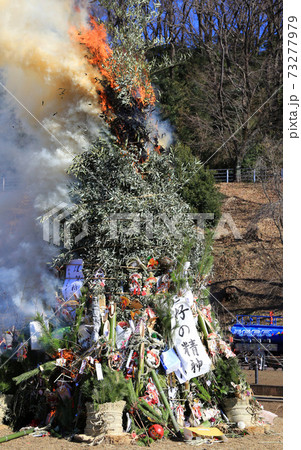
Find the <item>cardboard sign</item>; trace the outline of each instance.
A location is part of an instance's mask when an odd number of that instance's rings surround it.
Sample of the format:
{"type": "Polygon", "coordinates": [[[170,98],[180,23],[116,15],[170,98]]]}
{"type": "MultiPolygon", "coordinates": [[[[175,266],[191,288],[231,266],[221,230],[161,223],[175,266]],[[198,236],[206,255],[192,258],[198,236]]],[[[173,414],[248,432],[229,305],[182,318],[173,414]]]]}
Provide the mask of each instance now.
{"type": "Polygon", "coordinates": [[[181,362],[181,369],[175,372],[180,383],[187,381],[194,377],[197,377],[210,371],[211,361],[201,340],[195,324],[194,318],[186,297],[175,297],[172,312],[172,329],[174,330],[172,336],[174,347],[181,362]]]}

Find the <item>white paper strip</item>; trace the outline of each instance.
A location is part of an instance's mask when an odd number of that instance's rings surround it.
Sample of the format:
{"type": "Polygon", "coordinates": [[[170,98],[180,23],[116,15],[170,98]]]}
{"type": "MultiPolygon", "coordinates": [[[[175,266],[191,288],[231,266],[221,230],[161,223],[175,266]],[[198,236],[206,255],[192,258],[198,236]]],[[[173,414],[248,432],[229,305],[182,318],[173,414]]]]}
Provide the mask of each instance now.
{"type": "Polygon", "coordinates": [[[95,363],[95,364],[97,379],[98,380],[100,381],[103,380],[103,374],[102,367],[100,363],[95,363]]]}

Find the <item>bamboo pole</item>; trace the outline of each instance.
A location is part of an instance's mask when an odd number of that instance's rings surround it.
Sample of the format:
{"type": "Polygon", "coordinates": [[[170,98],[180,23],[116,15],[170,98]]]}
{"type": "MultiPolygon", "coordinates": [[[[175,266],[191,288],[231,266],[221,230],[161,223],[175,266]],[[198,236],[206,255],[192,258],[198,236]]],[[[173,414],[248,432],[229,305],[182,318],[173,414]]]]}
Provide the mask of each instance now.
{"type": "Polygon", "coordinates": [[[7,441],[15,439],[32,433],[37,429],[34,428],[30,428],[32,429],[20,431],[13,434],[8,435],[1,437],[0,438],[0,443],[7,442],[7,441]]]}
{"type": "Polygon", "coordinates": [[[111,341],[112,350],[113,352],[115,348],[116,336],[116,307],[115,303],[112,302],[110,306],[111,306],[111,310],[113,311],[113,314],[110,314],[109,319],[110,325],[109,338],[110,343],[111,341]]]}
{"type": "Polygon", "coordinates": [[[180,431],[179,425],[177,422],[171,409],[168,401],[161,386],[157,375],[154,369],[151,370],[151,375],[155,385],[158,390],[159,393],[162,401],[168,412],[174,428],[175,430],[176,435],[179,439],[183,439],[182,434],[180,431]]]}
{"type": "Polygon", "coordinates": [[[207,339],[208,334],[206,325],[204,320],[202,316],[201,315],[200,313],[198,316],[198,321],[202,331],[204,335],[204,338],[207,339]]]}
{"type": "Polygon", "coordinates": [[[141,380],[141,376],[144,371],[144,361],[145,345],[144,341],[145,331],[145,326],[143,321],[141,321],[140,326],[140,335],[143,340],[140,345],[139,360],[139,365],[137,377],[136,386],[136,395],[139,396],[141,380]]]}

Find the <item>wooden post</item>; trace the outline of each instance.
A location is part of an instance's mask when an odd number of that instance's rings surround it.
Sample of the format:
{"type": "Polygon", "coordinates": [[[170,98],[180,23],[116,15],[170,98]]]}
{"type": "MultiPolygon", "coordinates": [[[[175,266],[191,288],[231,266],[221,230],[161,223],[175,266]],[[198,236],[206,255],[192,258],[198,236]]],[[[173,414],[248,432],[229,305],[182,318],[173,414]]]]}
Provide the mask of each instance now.
{"type": "Polygon", "coordinates": [[[256,354],[255,361],[255,383],[257,386],[258,382],[258,358],[256,354]]]}

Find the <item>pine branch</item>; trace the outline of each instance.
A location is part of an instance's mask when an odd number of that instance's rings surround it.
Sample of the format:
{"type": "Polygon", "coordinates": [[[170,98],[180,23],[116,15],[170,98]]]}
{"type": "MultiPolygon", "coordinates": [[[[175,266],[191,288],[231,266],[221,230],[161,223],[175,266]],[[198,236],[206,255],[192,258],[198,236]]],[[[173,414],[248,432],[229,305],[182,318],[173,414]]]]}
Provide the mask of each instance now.
{"type": "Polygon", "coordinates": [[[33,370],[23,373],[22,374],[18,376],[13,378],[13,381],[18,385],[24,381],[25,381],[39,374],[40,373],[41,375],[50,372],[56,367],[55,362],[51,361],[50,361],[46,363],[33,370]]]}

